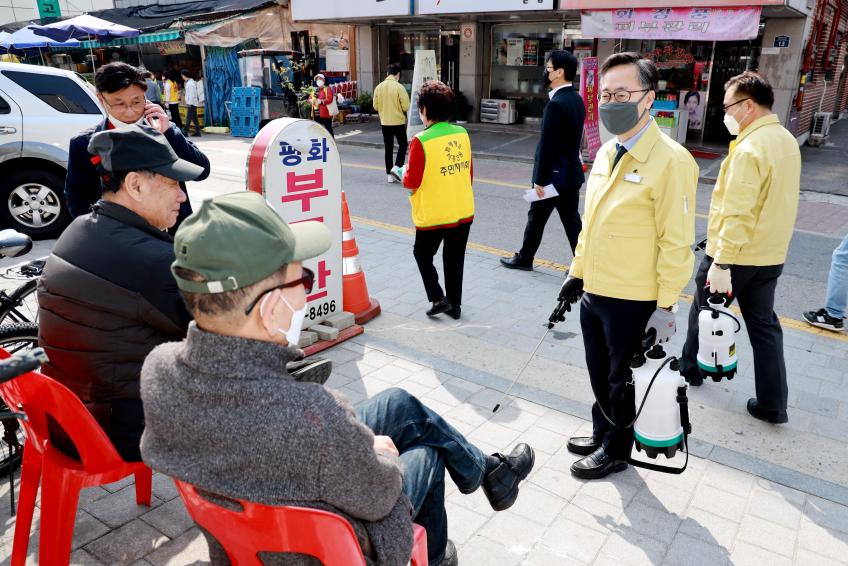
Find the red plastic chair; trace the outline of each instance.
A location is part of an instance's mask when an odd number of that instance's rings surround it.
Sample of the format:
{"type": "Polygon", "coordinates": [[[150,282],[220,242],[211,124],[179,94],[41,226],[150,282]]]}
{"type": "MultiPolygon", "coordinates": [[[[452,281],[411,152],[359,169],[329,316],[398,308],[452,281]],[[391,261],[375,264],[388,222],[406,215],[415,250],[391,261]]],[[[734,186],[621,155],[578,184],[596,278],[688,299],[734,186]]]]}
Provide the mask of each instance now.
{"type": "MultiPolygon", "coordinates": [[[[212,535],[223,547],[231,563],[235,566],[262,566],[257,554],[261,552],[292,552],[314,556],[326,566],[365,566],[366,562],[353,529],[345,519],[334,513],[315,509],[285,506],[270,506],[238,500],[233,500],[242,506],[243,511],[233,511],[220,506],[201,496],[192,484],[173,479],[192,519],[212,535]]],[[[426,531],[420,525],[413,525],[414,542],[411,566],[428,566],[426,531]]]]}
{"type": "MultiPolygon", "coordinates": [[[[69,563],[75,518],[81,489],[116,482],[131,474],[135,476],[137,503],[150,506],[152,490],[152,472],[144,463],[128,463],[119,456],[111,442],[97,422],[74,393],[61,384],[38,372],[31,372],[0,385],[0,393],[9,407],[25,413],[28,419],[21,422],[26,435],[21,473],[20,500],[15,529],[11,566],[25,566],[31,525],[40,481],[42,490],[40,527],[39,562],[42,566],[65,565],[69,563]],[[81,461],[74,460],[52,446],[48,440],[47,423],[48,414],[64,430],[77,447],[81,461]]],[[[0,348],[0,360],[10,356],[0,348]]]]}

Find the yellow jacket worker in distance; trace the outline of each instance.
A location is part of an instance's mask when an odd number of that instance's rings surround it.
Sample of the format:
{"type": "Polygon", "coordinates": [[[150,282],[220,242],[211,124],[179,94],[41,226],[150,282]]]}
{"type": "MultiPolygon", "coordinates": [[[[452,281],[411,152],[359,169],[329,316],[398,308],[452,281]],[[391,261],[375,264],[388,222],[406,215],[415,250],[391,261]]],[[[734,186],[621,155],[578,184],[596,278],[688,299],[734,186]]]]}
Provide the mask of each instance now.
{"type": "MultiPolygon", "coordinates": [[[[560,293],[560,300],[576,303],[582,291],[580,318],[590,382],[596,401],[592,409],[593,435],[569,439],[568,450],[583,457],[570,466],[572,474],[583,479],[598,479],[625,469],[634,443],[633,430],[626,427],[635,417],[635,402],[629,363],[634,355],[642,352],[641,344],[646,334],[658,343],[667,342],[675,332],[674,306],[691,275],[693,264],[694,221],[698,167],[689,152],[662,132],[648,113],[657,93],[659,75],[653,62],[636,53],[619,53],[607,58],[601,69],[599,115],[606,129],[617,137],[601,147],[589,176],[583,224],[571,269],[560,293]]],[[[677,444],[678,440],[670,438],[667,445],[651,445],[658,448],[677,444]]]]}
{"type": "Polygon", "coordinates": [[[724,370],[716,360],[711,363],[698,355],[698,309],[705,299],[704,286],[709,282],[709,291],[729,295],[738,300],[754,354],[756,397],[748,399],[747,410],[753,417],[773,423],[786,423],[788,392],[780,322],[774,311],[774,299],[777,282],[785,261],[797,214],[800,190],[801,157],[798,145],[793,135],[785,129],[771,109],[774,101],[773,89],[764,78],[753,72],[746,72],[729,80],[725,86],[724,107],[724,122],[730,134],[736,136],[722,165],[712,197],[709,214],[707,251],[695,277],[696,296],[689,315],[689,326],[681,363],[681,372],[691,386],[701,385],[704,375],[720,378],[724,370]]]}

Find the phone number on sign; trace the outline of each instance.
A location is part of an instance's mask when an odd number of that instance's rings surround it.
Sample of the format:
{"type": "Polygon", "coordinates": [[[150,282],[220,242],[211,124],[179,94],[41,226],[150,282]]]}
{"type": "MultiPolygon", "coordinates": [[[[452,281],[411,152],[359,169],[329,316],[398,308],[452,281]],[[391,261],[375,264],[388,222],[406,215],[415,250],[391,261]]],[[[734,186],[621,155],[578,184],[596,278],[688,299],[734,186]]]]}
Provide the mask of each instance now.
{"type": "Polygon", "coordinates": [[[309,320],[313,320],[317,318],[331,314],[336,312],[336,301],[332,299],[332,301],[321,304],[317,306],[310,307],[308,312],[308,316],[309,320]]]}

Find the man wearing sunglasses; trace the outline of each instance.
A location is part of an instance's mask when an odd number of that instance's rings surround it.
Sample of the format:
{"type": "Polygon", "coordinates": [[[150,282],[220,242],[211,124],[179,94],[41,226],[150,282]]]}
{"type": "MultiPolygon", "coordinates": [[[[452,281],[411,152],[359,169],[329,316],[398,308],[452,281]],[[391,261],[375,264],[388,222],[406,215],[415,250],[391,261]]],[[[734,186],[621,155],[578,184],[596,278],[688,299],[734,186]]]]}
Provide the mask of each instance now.
{"type": "MultiPolygon", "coordinates": [[[[295,380],[286,366],[303,355],[297,347],[313,276],[301,263],[325,252],[331,244],[331,233],[320,222],[285,224],[258,193],[245,192],[213,197],[179,227],[174,242],[176,260],[171,268],[193,319],[184,342],[165,344],[150,352],[142,371],[141,390],[147,424],[142,441],[142,457],[151,467],[220,496],[273,505],[297,505],[327,510],[342,515],[352,526],[369,564],[407,564],[411,555],[413,521],[427,529],[429,564],[451,566],[457,563],[456,549],[448,539],[448,526],[444,503],[446,470],[463,494],[482,489],[494,510],[505,510],[515,502],[519,484],[534,466],[533,449],[519,443],[509,455],[486,455],[443,419],[403,389],[391,389],[361,403],[355,411],[340,394],[320,384],[295,380]]],[[[212,564],[228,563],[219,544],[208,535],[212,564]]],[[[311,565],[317,562],[292,555],[285,564],[311,565]]]]}
{"type": "Polygon", "coordinates": [[[787,411],[788,391],[781,324],[774,310],[775,289],[785,261],[797,214],[800,191],[801,157],[797,142],[772,111],[774,91],[764,78],[754,72],[746,72],[729,80],[725,85],[724,106],[724,122],[730,134],[736,136],[722,165],[711,200],[706,251],[695,278],[695,299],[690,310],[687,338],[680,364],[681,372],[691,386],[699,386],[703,383],[698,360],[698,314],[705,297],[704,286],[708,285],[710,293],[726,294],[738,300],[753,350],[756,396],[747,401],[747,410],[755,418],[776,424],[788,422],[787,411]]]}
{"type": "Polygon", "coordinates": [[[601,67],[600,117],[606,129],[617,137],[600,148],[588,179],[584,223],[571,267],[558,299],[574,303],[582,296],[580,317],[590,382],[596,401],[592,408],[593,428],[592,436],[570,438],[567,447],[570,452],[584,457],[571,466],[572,475],[585,479],[598,479],[625,469],[634,441],[633,429],[628,427],[635,417],[635,398],[629,363],[635,354],[644,353],[643,342],[667,342],[675,332],[675,314],[678,297],[691,277],[693,263],[694,219],[698,166],[687,150],[660,131],[649,112],[658,88],[658,72],[653,62],[636,53],[621,53],[610,56],[601,67]]]}

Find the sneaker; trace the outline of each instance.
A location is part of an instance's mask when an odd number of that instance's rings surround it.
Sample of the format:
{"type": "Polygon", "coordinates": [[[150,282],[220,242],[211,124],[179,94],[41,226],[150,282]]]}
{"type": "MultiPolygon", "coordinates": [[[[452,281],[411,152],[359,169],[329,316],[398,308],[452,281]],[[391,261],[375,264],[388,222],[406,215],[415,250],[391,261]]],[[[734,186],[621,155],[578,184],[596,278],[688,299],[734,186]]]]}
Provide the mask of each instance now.
{"type": "Polygon", "coordinates": [[[811,325],[828,330],[836,332],[841,332],[844,328],[843,320],[835,317],[830,316],[825,308],[822,308],[817,311],[808,311],[803,313],[804,319],[811,325]]]}
{"type": "Polygon", "coordinates": [[[398,182],[395,177],[391,174],[387,174],[387,182],[391,184],[396,183],[398,182]]]}

